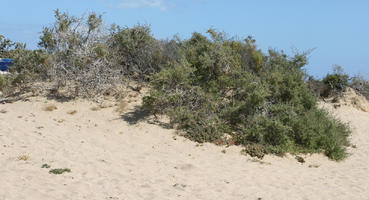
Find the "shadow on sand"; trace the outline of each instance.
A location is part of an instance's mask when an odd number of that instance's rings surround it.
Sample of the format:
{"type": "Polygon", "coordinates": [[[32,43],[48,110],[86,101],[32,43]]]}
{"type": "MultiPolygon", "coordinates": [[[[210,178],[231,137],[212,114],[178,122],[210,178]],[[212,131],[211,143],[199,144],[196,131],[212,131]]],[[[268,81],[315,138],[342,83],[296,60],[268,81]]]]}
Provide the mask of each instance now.
{"type": "Polygon", "coordinates": [[[169,123],[167,123],[159,120],[158,117],[157,117],[153,115],[147,110],[143,109],[139,106],[135,106],[133,110],[133,111],[128,112],[121,115],[121,118],[130,125],[135,125],[141,122],[145,122],[150,124],[157,125],[163,128],[167,129],[171,129],[174,127],[169,123]]]}

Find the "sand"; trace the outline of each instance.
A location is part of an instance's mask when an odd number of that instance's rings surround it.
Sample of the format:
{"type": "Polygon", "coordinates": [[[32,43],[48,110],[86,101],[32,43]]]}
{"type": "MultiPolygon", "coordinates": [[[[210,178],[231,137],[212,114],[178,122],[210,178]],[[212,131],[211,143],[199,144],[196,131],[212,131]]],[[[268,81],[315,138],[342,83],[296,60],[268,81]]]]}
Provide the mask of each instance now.
{"type": "Polygon", "coordinates": [[[148,199],[168,200],[181,199],[236,199],[313,199],[344,199],[369,200],[369,113],[348,105],[337,106],[336,110],[330,102],[320,105],[345,122],[349,122],[353,130],[350,140],[356,146],[348,148],[350,155],[346,160],[339,162],[332,161],[323,155],[302,155],[306,162],[301,164],[291,155],[280,157],[268,155],[262,161],[240,154],[241,147],[233,146],[229,148],[206,143],[201,145],[176,135],[174,130],[168,128],[165,123],[157,123],[150,119],[141,118],[147,113],[138,111],[136,106],[141,102],[132,101],[123,113],[115,112],[117,106],[107,104],[101,109],[92,109],[96,104],[86,101],[59,102],[40,97],[34,97],[24,101],[20,101],[0,105],[0,200],[47,200],[84,199],[95,200],[114,199],[118,200],[148,199]],[[69,168],[71,172],[58,175],[50,174],[49,170],[55,168],[69,168]],[[58,109],[51,111],[45,111],[46,106],[54,105],[58,109]],[[42,168],[42,164],[49,164],[51,168],[42,168]]]}

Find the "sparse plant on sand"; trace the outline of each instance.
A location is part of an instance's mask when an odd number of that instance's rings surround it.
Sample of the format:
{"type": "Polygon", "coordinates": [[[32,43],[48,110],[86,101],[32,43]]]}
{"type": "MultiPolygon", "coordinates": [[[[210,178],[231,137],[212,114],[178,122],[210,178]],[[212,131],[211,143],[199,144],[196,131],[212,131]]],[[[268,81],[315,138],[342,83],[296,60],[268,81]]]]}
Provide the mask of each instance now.
{"type": "Polygon", "coordinates": [[[55,169],[51,169],[49,172],[51,174],[60,175],[58,174],[69,173],[72,171],[68,168],[59,168],[55,169]]]}
{"type": "Polygon", "coordinates": [[[75,110],[70,110],[72,111],[69,111],[66,113],[70,115],[74,115],[79,111],[75,110]]]}
{"type": "Polygon", "coordinates": [[[42,165],[41,168],[50,168],[51,166],[45,163],[45,164],[42,165]]]}
{"type": "Polygon", "coordinates": [[[26,161],[30,160],[30,156],[28,155],[22,155],[18,157],[18,160],[26,161]]]}

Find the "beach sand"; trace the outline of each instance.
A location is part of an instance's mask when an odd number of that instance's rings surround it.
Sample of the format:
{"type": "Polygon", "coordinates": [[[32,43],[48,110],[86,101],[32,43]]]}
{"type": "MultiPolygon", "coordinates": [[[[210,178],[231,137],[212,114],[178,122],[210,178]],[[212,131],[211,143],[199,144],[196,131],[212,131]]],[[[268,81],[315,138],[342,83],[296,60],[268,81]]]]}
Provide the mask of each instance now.
{"type": "Polygon", "coordinates": [[[33,97],[25,101],[19,101],[0,105],[0,200],[16,200],[81,199],[98,200],[113,199],[118,200],[148,199],[168,200],[181,199],[223,199],[228,200],[255,199],[309,199],[313,200],[342,199],[369,200],[369,113],[352,106],[343,104],[334,109],[332,103],[324,103],[320,105],[345,122],[349,122],[353,132],[350,138],[353,147],[348,147],[349,157],[343,161],[335,162],[320,154],[310,155],[301,155],[307,162],[299,163],[292,154],[282,157],[267,155],[262,161],[240,154],[242,148],[236,146],[226,147],[207,143],[199,144],[177,135],[174,130],[167,127],[165,123],[154,122],[152,118],[142,118],[147,113],[137,110],[140,100],[130,102],[123,114],[116,111],[117,106],[108,104],[101,109],[92,109],[97,104],[82,100],[59,102],[41,97],[33,97]],[[58,175],[50,174],[49,169],[68,168],[71,172],[58,175]],[[57,110],[47,111],[46,106],[50,108],[53,104],[57,110]],[[48,164],[52,168],[42,168],[42,164],[48,164]]]}

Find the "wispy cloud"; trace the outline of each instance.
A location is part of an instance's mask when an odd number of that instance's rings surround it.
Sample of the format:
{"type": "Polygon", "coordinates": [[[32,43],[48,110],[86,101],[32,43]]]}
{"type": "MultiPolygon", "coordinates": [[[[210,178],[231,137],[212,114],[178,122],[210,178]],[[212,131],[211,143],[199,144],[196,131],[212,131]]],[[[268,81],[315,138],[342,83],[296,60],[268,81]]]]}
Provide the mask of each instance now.
{"type": "Polygon", "coordinates": [[[165,0],[121,0],[121,1],[117,6],[121,8],[158,8],[162,10],[167,10],[169,5],[165,0]]]}

